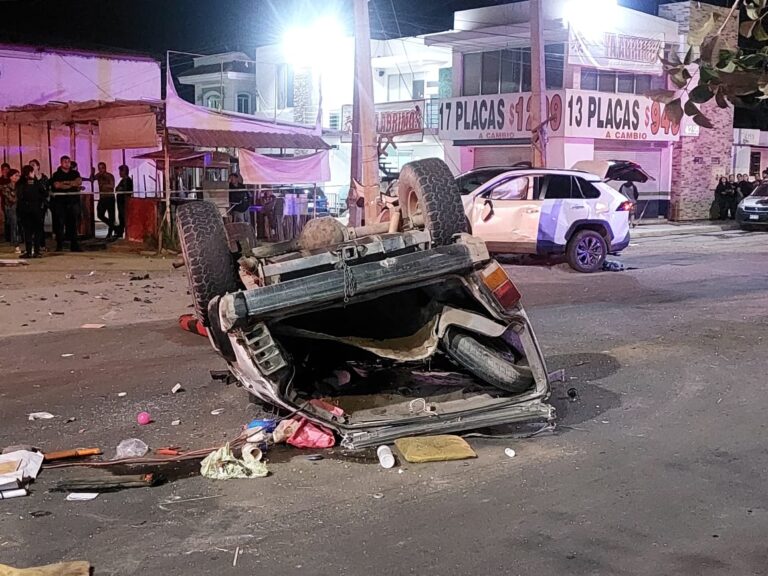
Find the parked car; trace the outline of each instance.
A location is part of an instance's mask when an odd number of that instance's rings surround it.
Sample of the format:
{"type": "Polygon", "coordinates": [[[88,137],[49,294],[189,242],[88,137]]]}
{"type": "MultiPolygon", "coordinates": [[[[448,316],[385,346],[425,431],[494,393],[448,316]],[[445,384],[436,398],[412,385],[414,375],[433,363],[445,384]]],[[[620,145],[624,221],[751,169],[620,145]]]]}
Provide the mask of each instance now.
{"type": "Polygon", "coordinates": [[[397,233],[388,233],[390,222],[351,230],[331,217],[310,220],[296,241],[256,246],[249,227],[224,223],[213,203],[192,202],[177,209],[177,224],[196,313],[205,326],[214,349],[227,361],[232,377],[252,395],[289,413],[298,413],[337,432],[346,448],[375,446],[403,436],[460,431],[531,419],[553,420],[555,411],[547,402],[550,386],[544,359],[517,289],[502,267],[490,257],[484,242],[468,234],[460,197],[450,170],[441,160],[429,159],[406,164],[399,178],[400,215],[397,233]]]}
{"type": "Polygon", "coordinates": [[[736,219],[739,225],[742,229],[749,230],[768,227],[768,184],[759,184],[751,194],[743,199],[739,204],[737,208],[736,219]]]}
{"type": "MultiPolygon", "coordinates": [[[[594,272],[600,270],[608,254],[616,254],[629,245],[629,214],[633,204],[605,182],[612,179],[645,182],[650,178],[636,163],[621,161],[595,161],[580,163],[572,170],[537,169],[526,167],[511,168],[494,176],[462,197],[465,213],[469,221],[473,235],[485,240],[491,253],[511,253],[549,255],[565,255],[571,267],[580,272],[594,272]]],[[[467,174],[459,178],[467,179],[467,174]]]]}

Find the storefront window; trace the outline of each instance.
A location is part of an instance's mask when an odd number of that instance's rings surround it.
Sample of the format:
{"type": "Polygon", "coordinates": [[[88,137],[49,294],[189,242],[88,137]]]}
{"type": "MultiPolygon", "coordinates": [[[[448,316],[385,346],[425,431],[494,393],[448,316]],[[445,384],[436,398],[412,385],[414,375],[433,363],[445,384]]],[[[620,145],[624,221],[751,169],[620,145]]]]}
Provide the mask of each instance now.
{"type": "Polygon", "coordinates": [[[586,90],[597,90],[598,86],[598,75],[597,70],[592,69],[588,68],[582,68],[581,73],[581,89],[586,90]]]}
{"type": "Polygon", "coordinates": [[[555,44],[553,45],[546,45],[545,50],[546,89],[561,89],[563,86],[563,81],[565,62],[565,44],[555,44]]]}
{"type": "Polygon", "coordinates": [[[481,69],[482,53],[473,53],[463,55],[463,79],[462,94],[465,96],[475,96],[480,94],[481,69]]]}
{"type": "Polygon", "coordinates": [[[635,92],[635,76],[632,74],[618,74],[617,81],[617,92],[622,93],[630,93],[630,94],[635,92]]]}
{"type": "Polygon", "coordinates": [[[599,71],[598,74],[598,91],[603,92],[616,92],[616,82],[617,76],[615,72],[599,71]]]}
{"type": "Polygon", "coordinates": [[[645,94],[651,90],[651,75],[637,75],[635,79],[635,94],[645,94]]]}
{"type": "Polygon", "coordinates": [[[499,94],[499,89],[500,67],[501,52],[486,52],[482,54],[482,73],[481,94],[499,94]]]}
{"type": "Polygon", "coordinates": [[[522,77],[521,54],[519,50],[505,50],[501,52],[501,93],[514,93],[520,91],[522,77]]]}

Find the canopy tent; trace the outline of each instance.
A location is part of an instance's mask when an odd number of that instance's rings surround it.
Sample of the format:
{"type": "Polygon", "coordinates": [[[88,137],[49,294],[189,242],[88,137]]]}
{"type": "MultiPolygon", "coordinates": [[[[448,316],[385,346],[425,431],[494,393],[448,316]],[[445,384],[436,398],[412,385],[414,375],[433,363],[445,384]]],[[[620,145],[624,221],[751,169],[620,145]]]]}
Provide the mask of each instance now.
{"type": "MultiPolygon", "coordinates": [[[[232,163],[237,161],[237,159],[224,152],[212,151],[201,151],[188,148],[176,148],[172,147],[167,151],[171,167],[177,166],[193,168],[219,168],[228,169],[232,163]]],[[[134,156],[134,158],[155,161],[159,170],[164,170],[165,154],[163,150],[159,150],[134,156]]]]}
{"type": "Polygon", "coordinates": [[[179,141],[189,145],[210,148],[217,147],[257,149],[303,149],[326,150],[331,148],[321,137],[309,134],[297,134],[262,132],[252,132],[221,130],[214,130],[195,128],[179,128],[171,127],[169,130],[170,136],[179,141]]]}
{"type": "Polygon", "coordinates": [[[330,174],[329,153],[325,151],[306,156],[290,158],[279,158],[262,155],[241,148],[238,153],[240,172],[245,183],[250,184],[311,184],[330,181],[330,174]]]}

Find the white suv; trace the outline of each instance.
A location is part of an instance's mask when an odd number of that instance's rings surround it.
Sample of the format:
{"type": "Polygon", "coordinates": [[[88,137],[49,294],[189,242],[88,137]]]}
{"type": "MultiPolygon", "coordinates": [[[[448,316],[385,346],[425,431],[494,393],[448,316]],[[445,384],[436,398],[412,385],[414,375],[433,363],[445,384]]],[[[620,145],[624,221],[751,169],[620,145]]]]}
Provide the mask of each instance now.
{"type": "Polygon", "coordinates": [[[633,207],[629,200],[606,183],[605,179],[646,182],[650,177],[637,165],[626,161],[604,162],[580,162],[574,167],[588,170],[560,170],[527,168],[484,168],[469,172],[457,178],[466,214],[471,226],[472,234],[484,240],[492,253],[512,253],[566,256],[571,267],[580,272],[594,272],[601,269],[607,254],[620,252],[629,245],[629,214],[633,207]],[[478,186],[478,180],[490,178],[478,186]]]}

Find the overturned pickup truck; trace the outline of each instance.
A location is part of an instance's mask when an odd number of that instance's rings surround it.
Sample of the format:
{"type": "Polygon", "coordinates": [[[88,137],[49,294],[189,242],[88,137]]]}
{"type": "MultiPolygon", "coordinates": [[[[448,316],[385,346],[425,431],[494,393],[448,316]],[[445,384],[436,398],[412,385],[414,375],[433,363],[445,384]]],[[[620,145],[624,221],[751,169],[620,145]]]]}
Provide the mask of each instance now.
{"type": "Polygon", "coordinates": [[[555,410],[546,403],[550,390],[544,359],[517,289],[502,267],[490,258],[484,243],[468,234],[460,196],[448,166],[436,158],[406,164],[400,176],[398,191],[400,209],[386,223],[349,229],[331,217],[310,220],[296,241],[256,246],[251,227],[237,224],[224,225],[215,204],[197,201],[179,207],[177,214],[179,233],[197,315],[207,327],[211,344],[227,362],[234,378],[258,399],[292,413],[298,413],[337,432],[346,448],[359,448],[384,443],[402,436],[467,430],[526,420],[553,420],[555,410]]]}

